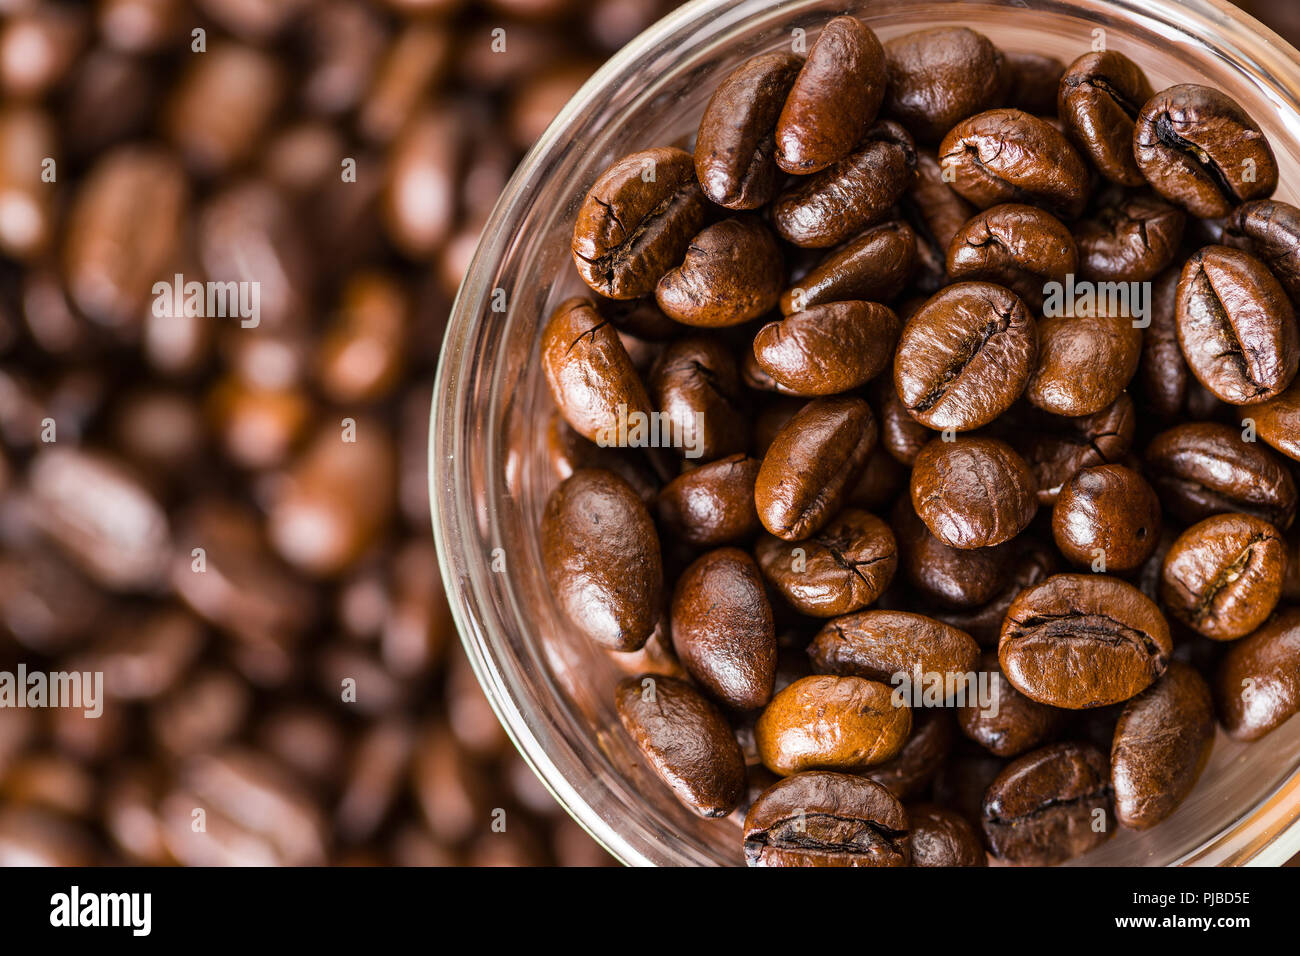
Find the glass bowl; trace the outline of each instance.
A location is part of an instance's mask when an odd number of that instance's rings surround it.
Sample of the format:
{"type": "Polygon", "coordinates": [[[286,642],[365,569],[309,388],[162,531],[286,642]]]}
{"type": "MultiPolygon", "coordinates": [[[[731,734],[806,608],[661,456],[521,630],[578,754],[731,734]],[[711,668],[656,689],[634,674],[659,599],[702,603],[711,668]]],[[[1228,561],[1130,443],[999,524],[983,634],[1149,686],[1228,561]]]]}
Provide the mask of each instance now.
{"type": "MultiPolygon", "coordinates": [[[[434,395],[430,461],[431,498],[443,574],[466,651],[494,709],[524,757],[565,808],[618,859],[635,865],[710,865],[742,862],[737,821],[702,820],[680,805],[640,758],[615,717],[612,689],[624,672],[608,654],[574,633],[562,620],[545,584],[538,531],[539,516],[556,480],[545,458],[546,427],[552,406],[538,358],[539,329],[559,301],[585,291],[570,259],[569,242],[577,208],[588,187],[610,162],[631,151],[652,146],[689,143],[711,90],[738,63],[758,53],[789,46],[795,27],[814,35],[831,16],[848,11],[860,17],[884,39],[935,24],[964,24],[983,32],[1003,49],[1051,53],[1067,63],[1089,49],[1099,29],[1108,47],[1127,53],[1143,66],[1156,89],[1184,81],[1218,86],[1243,104],[1268,135],[1280,165],[1278,197],[1295,203],[1300,176],[1300,54],[1260,24],[1219,0],[877,0],[856,3],[843,0],[696,0],[653,26],[606,64],[569,103],[523,161],[488,222],[451,315],[434,395]]],[[[1300,718],[1251,746],[1220,737],[1198,787],[1173,816],[1149,832],[1121,832],[1075,865],[1279,864],[1300,849],[1300,718]]]]}

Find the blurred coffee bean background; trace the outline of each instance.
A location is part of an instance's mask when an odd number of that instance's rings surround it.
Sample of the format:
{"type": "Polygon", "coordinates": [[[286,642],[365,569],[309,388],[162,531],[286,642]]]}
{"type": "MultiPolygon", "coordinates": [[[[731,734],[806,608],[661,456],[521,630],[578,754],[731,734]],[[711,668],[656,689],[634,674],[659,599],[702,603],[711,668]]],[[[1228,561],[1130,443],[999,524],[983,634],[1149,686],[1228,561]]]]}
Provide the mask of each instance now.
{"type": "MultiPolygon", "coordinates": [[[[327,864],[602,865],[613,861],[563,813],[513,750],[468,668],[442,591],[430,528],[425,458],[432,379],[451,302],[488,212],[522,154],[599,63],[673,6],[668,0],[0,0],[0,670],[103,672],[103,716],[72,709],[0,709],[0,864],[327,864]],[[257,323],[156,307],[155,282],[257,283],[257,323]]],[[[1300,9],[1290,0],[1242,4],[1300,43],[1300,9]]]]}

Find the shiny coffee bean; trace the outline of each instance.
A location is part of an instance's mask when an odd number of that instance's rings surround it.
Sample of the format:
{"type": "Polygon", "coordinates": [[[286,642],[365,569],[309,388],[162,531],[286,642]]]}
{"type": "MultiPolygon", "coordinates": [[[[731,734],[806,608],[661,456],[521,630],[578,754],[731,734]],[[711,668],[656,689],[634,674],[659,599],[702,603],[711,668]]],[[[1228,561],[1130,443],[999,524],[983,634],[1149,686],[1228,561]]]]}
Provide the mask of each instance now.
{"type": "Polygon", "coordinates": [[[757,543],[755,553],[766,579],[799,612],[817,618],[833,617],[859,610],[874,602],[892,581],[897,565],[897,548],[893,533],[884,521],[864,511],[847,507],[809,539],[791,543],[767,534],[757,543]]]}
{"type": "Polygon", "coordinates": [[[1148,407],[1160,417],[1168,419],[1182,413],[1187,403],[1190,374],[1178,341],[1176,312],[1177,304],[1177,287],[1181,269],[1171,267],[1156,278],[1152,286],[1150,324],[1143,332],[1143,343],[1137,378],[1140,392],[1148,407]]]}
{"type": "Polygon", "coordinates": [[[762,762],[771,771],[783,776],[819,769],[855,772],[887,760],[899,752],[911,729],[911,711],[905,704],[895,705],[890,686],[856,677],[827,676],[803,677],[778,693],[762,712],[755,727],[755,739],[762,762]]]}
{"type": "Polygon", "coordinates": [[[1035,479],[1027,464],[1009,445],[995,438],[958,436],[954,441],[935,439],[918,455],[911,479],[910,494],[916,513],[939,540],[952,547],[966,549],[991,547],[1012,539],[1027,527],[1037,511],[1035,479]]]}
{"type": "Polygon", "coordinates": [[[936,142],[963,119],[995,106],[1003,93],[1001,69],[1003,55],[986,36],[964,27],[938,27],[910,33],[890,40],[884,46],[889,83],[884,106],[885,114],[898,119],[922,141],[936,142]]]}
{"type": "Polygon", "coordinates": [[[1135,187],[1144,185],[1146,181],[1134,158],[1133,141],[1135,123],[1142,108],[1155,92],[1142,69],[1119,51],[1106,50],[1085,54],[1074,61],[1061,78],[1057,103],[1057,112],[1068,137],[1108,181],[1124,186],[1135,187]]]}
{"type": "Polygon", "coordinates": [[[1214,676],[1214,690],[1218,713],[1228,733],[1238,740],[1257,740],[1287,722],[1300,708],[1300,609],[1285,608],[1250,635],[1230,645],[1214,676]]]}
{"type": "Polygon", "coordinates": [[[662,489],[657,496],[657,514],[663,526],[689,544],[699,547],[713,547],[730,543],[740,543],[754,536],[761,528],[754,502],[754,490],[760,464],[758,459],[741,454],[720,459],[685,472],[662,489]]]}
{"type": "Polygon", "coordinates": [[[907,866],[909,861],[909,825],[907,815],[898,799],[882,786],[860,776],[827,772],[810,772],[784,778],[762,793],[747,813],[744,824],[743,845],[747,865],[763,867],[786,866],[846,867],[851,866],[907,866]]]}
{"type": "Polygon", "coordinates": [[[1142,345],[1142,334],[1129,316],[1121,314],[1053,316],[1039,323],[1039,347],[1037,365],[1025,390],[1026,399],[1036,407],[1052,414],[1077,418],[1098,413],[1117,400],[1137,371],[1142,345]]]}
{"type": "Polygon", "coordinates": [[[745,787],[744,757],[723,713],[685,682],[659,675],[645,675],[623,679],[616,688],[615,701],[620,721],[648,764],[682,803],[698,815],[709,818],[726,816],[738,806],[745,787]]]}
{"type": "Polygon", "coordinates": [[[1300,210],[1291,204],[1274,200],[1254,200],[1240,205],[1228,216],[1227,235],[1240,243],[1254,256],[1264,262],[1286,290],[1293,303],[1300,300],[1300,210]]]}
{"type": "Polygon", "coordinates": [[[1079,470],[1062,488],[1053,508],[1052,519],[1053,536],[1062,554],[1075,565],[1092,566],[1095,570],[1122,573],[1136,570],[1150,557],[1159,542],[1161,526],[1160,501],[1151,486],[1140,474],[1122,465],[1110,464],[1079,470]]]}
{"type": "Polygon", "coordinates": [[[687,247],[684,262],[667,272],[659,281],[655,290],[655,300],[666,315],[686,325],[705,327],[731,326],[759,317],[776,306],[783,285],[784,273],[781,254],[775,239],[764,224],[756,218],[722,220],[706,228],[692,239],[687,247]]]}
{"type": "Polygon", "coordinates": [[[1223,246],[1209,246],[1196,252],[1184,265],[1177,289],[1177,320],[1179,341],[1191,371],[1219,399],[1234,405],[1254,404],[1273,398],[1289,387],[1300,367],[1300,333],[1291,303],[1282,287],[1260,260],[1242,251],[1223,246]]]}
{"type": "Polygon", "coordinates": [[[1001,203],[1019,202],[1040,205],[1061,218],[1074,219],[1083,211],[1088,192],[1088,170],[1076,151],[1054,126],[1019,110],[995,109],[973,116],[956,125],[944,137],[939,149],[939,161],[952,175],[951,187],[982,210],[1001,203]]]}
{"type": "Polygon", "coordinates": [[[547,578],[556,601],[573,626],[599,644],[615,650],[629,651],[642,647],[654,629],[662,607],[663,571],[658,536],[646,508],[630,485],[609,471],[579,470],[559,486],[550,497],[540,526],[547,578]]]}
{"type": "Polygon", "coordinates": [[[917,236],[907,224],[900,222],[887,222],[868,229],[858,236],[834,250],[781,295],[780,310],[787,315],[831,302],[854,300],[889,302],[902,291],[911,274],[917,251],[917,236]]]}
{"type": "Polygon", "coordinates": [[[1155,825],[1172,813],[1193,788],[1213,746],[1215,721],[1210,689],[1195,668],[1174,660],[1165,674],[1156,684],[1126,704],[1116,727],[1111,755],[1111,777],[1116,819],[1127,828],[1145,829],[1155,825]]]}
{"type": "Polygon", "coordinates": [[[649,373],[648,383],[654,406],[668,420],[679,453],[694,461],[710,461],[746,450],[749,442],[749,429],[740,377],[732,354],[716,339],[689,337],[676,340],[662,352],[649,373]]]}
{"type": "Polygon", "coordinates": [[[1054,865],[1080,855],[1108,840],[1111,834],[1111,813],[1107,759],[1097,748],[1084,744],[1061,742],[1019,757],[1000,772],[985,794],[982,810],[984,835],[993,855],[1016,865],[1054,865]]]}
{"type": "Polygon", "coordinates": [[[1030,699],[1019,692],[1002,674],[995,652],[989,651],[980,656],[979,671],[988,675],[988,701],[972,700],[959,704],[956,710],[958,727],[965,736],[999,757],[1014,757],[1041,745],[1052,739],[1065,725],[1065,712],[1030,699]]]}
{"type": "Polygon", "coordinates": [[[852,390],[875,378],[889,365],[900,329],[899,319],[890,308],[873,302],[849,301],[814,306],[763,326],[754,337],[754,353],[757,363],[778,385],[791,394],[808,396],[831,395],[852,390]]]}
{"type": "Polygon", "coordinates": [[[891,518],[898,545],[903,572],[907,581],[921,596],[946,608],[973,608],[991,601],[1004,585],[1011,552],[1007,544],[987,548],[963,549],[951,547],[935,537],[917,515],[907,496],[899,496],[891,518]]]}
{"type": "Polygon", "coordinates": [[[843,15],[830,20],[818,35],[784,103],[775,131],[777,165],[787,173],[809,176],[844,158],[858,144],[863,131],[878,112],[886,91],[885,54],[875,34],[857,19],[843,15]]]}
{"type": "Polygon", "coordinates": [[[760,520],[769,533],[788,541],[796,541],[818,532],[832,518],[859,475],[876,444],[878,428],[868,403],[856,397],[816,398],[794,415],[776,435],[761,464],[754,495],[760,520]]]}
{"type": "Polygon", "coordinates": [[[970,636],[950,626],[919,614],[888,610],[871,610],[843,616],[827,623],[809,646],[808,653],[816,672],[868,678],[897,686],[899,675],[941,675],[945,683],[945,700],[949,683],[955,688],[955,678],[973,672],[979,653],[978,647],[970,636]]]}
{"type": "Polygon", "coordinates": [[[1164,673],[1173,647],[1168,626],[1158,606],[1129,583],[1105,575],[1058,574],[1025,591],[1010,605],[999,640],[999,663],[1004,674],[1018,691],[1043,704],[1069,709],[1098,707],[1126,700],[1141,692],[1164,673]]]}
{"type": "Polygon", "coordinates": [[[900,464],[910,467],[921,450],[934,436],[933,431],[915,419],[907,410],[894,386],[892,374],[877,379],[873,391],[880,420],[880,430],[881,446],[900,464]]]}
{"type": "Polygon", "coordinates": [[[1053,504],[1065,482],[1081,469],[1121,460],[1129,451],[1136,429],[1136,413],[1133,401],[1125,391],[1110,405],[1091,415],[1068,418],[1052,415],[1044,416],[1040,431],[1031,434],[1021,447],[1037,481],[1039,502],[1043,504],[1053,504]]]}
{"type": "Polygon", "coordinates": [[[1262,520],[1245,514],[1223,514],[1207,518],[1183,532],[1167,553],[1162,571],[1160,598],[1168,612],[1203,636],[1222,641],[1239,639],[1262,625],[1279,601],[1287,561],[1285,543],[1276,527],[1262,520]]]}
{"type": "Polygon", "coordinates": [[[1046,282],[1063,283],[1078,267],[1078,252],[1070,232],[1058,219],[1036,207],[1010,203],[995,206],[975,215],[958,230],[947,249],[946,270],[952,280],[980,280],[1006,287],[1035,308],[1041,308],[1046,282]]]}
{"type": "Polygon", "coordinates": [[[981,841],[975,830],[967,820],[959,814],[936,805],[927,803],[907,806],[907,813],[911,829],[912,866],[921,867],[980,867],[988,865],[987,857],[981,841]]]}
{"type": "Polygon", "coordinates": [[[1180,84],[1159,92],[1144,104],[1136,120],[1132,152],[1144,177],[1159,194],[1203,219],[1226,216],[1238,202],[1269,197],[1277,186],[1278,172],[1273,152],[1261,129],[1239,104],[1221,91],[1197,84],[1180,84]]]}
{"type": "Polygon", "coordinates": [[[694,679],[717,700],[735,710],[749,710],[764,706],[772,696],[777,652],[772,613],[759,569],[749,554],[736,548],[722,548],[705,554],[687,567],[677,582],[672,599],[671,614],[672,643],[679,659],[694,679]]]}
{"type": "Polygon", "coordinates": [[[611,299],[631,299],[650,293],[664,274],[681,262],[692,237],[697,234],[705,218],[704,198],[695,177],[693,157],[679,149],[668,147],[645,150],[626,156],[607,169],[592,186],[579,209],[572,242],[573,259],[581,277],[594,291],[611,299]]]}
{"type": "Polygon", "coordinates": [[[1250,410],[1250,415],[1254,418],[1260,438],[1277,450],[1292,459],[1300,461],[1300,379],[1296,379],[1287,390],[1274,398],[1250,410]]]}
{"type": "Polygon", "coordinates": [[[1186,217],[1181,210],[1159,199],[1138,194],[1103,207],[1097,213],[1075,225],[1074,238],[1078,246],[1080,278],[1090,282],[1144,282],[1152,279],[1173,263],[1182,239],[1186,217]]]}
{"type": "Polygon", "coordinates": [[[957,282],[931,297],[903,327],[894,364],[894,383],[899,397],[911,416],[932,429],[970,430],[986,425],[1009,408],[1025,388],[1038,356],[1038,337],[1035,324],[1023,302],[1007,289],[987,282],[957,282]]]}

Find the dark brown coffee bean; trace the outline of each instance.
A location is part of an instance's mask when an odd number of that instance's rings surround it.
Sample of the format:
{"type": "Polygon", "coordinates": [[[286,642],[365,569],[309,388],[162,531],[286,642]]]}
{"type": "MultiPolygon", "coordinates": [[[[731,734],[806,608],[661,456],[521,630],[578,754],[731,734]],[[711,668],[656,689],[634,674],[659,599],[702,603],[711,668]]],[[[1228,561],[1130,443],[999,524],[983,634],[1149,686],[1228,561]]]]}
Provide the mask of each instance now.
{"type": "Polygon", "coordinates": [[[559,486],[549,498],[541,526],[545,571],[554,597],[572,624],[597,643],[615,650],[635,650],[643,645],[654,629],[661,611],[663,574],[658,535],[642,501],[627,483],[609,471],[579,470],[559,486]]]}
{"type": "Polygon", "coordinates": [[[893,383],[894,378],[890,375],[877,379],[873,391],[880,420],[881,444],[894,459],[901,464],[910,467],[921,450],[934,436],[934,432],[913,418],[899,397],[893,383]]]}
{"type": "Polygon", "coordinates": [[[1261,261],[1244,252],[1224,246],[1209,246],[1196,252],[1183,267],[1178,287],[1177,319],[1179,341],[1189,366],[1199,381],[1219,399],[1237,405],[1253,404],[1273,398],[1289,387],[1300,367],[1300,334],[1293,308],[1282,287],[1261,261]]]}
{"type": "Polygon", "coordinates": [[[764,527],[776,537],[795,542],[819,531],[833,516],[858,477],[877,441],[877,426],[868,403],[857,397],[815,398],[791,418],[774,439],[763,460],[755,490],[756,507],[764,527]]]}
{"type": "MultiPolygon", "coordinates": [[[[918,682],[931,679],[931,675],[941,675],[945,683],[945,700],[958,678],[974,671],[980,650],[971,637],[955,628],[919,614],[887,610],[872,610],[846,615],[827,623],[809,646],[808,653],[816,671],[861,677],[897,685],[901,675],[918,682]]],[[[926,688],[913,686],[913,694],[926,688]]]]}
{"type": "Polygon", "coordinates": [[[1106,757],[1093,746],[1062,742],[1025,755],[1006,766],[993,782],[983,800],[983,832],[994,856],[1019,865],[1055,865],[1082,854],[1106,841],[1111,835],[1111,800],[1108,788],[1109,777],[1106,757]]]}
{"type": "Polygon", "coordinates": [[[722,703],[737,710],[749,710],[764,706],[772,696],[777,652],[772,613],[757,564],[747,553],[735,548],[723,548],[705,554],[689,566],[678,579],[672,599],[671,620],[673,647],[683,665],[701,686],[722,703]]]}
{"type": "Polygon", "coordinates": [[[776,162],[785,172],[802,175],[814,174],[847,156],[878,112],[885,93],[886,80],[884,52],[874,33],[854,17],[840,16],[829,21],[818,36],[784,103],[775,131],[776,162]]]}
{"type": "Polygon", "coordinates": [[[1177,304],[1177,289],[1181,268],[1169,268],[1152,283],[1150,324],[1143,332],[1143,345],[1137,378],[1148,407],[1160,417],[1171,418],[1181,413],[1187,402],[1190,374],[1178,341],[1176,312],[1177,304]]]}
{"type": "Polygon", "coordinates": [[[722,713],[685,682],[661,675],[644,675],[625,678],[616,687],[615,703],[621,722],[649,765],[685,806],[704,818],[722,817],[732,812],[741,800],[745,784],[744,756],[722,713]]]}
{"type": "Polygon", "coordinates": [[[1135,123],[1142,108],[1155,92],[1142,69],[1125,55],[1115,50],[1087,53],[1075,60],[1061,78],[1057,103],[1057,111],[1067,135],[1105,178],[1120,185],[1134,187],[1144,185],[1145,180],[1134,158],[1132,145],[1135,123]]]}
{"type": "Polygon", "coordinates": [[[872,302],[848,301],[815,306],[763,326],[754,339],[754,355],[759,366],[788,393],[807,396],[833,395],[859,387],[879,375],[889,364],[900,329],[898,318],[890,308],[872,302]]]}
{"type": "Polygon", "coordinates": [[[832,617],[856,611],[874,602],[891,582],[897,566],[897,548],[893,533],[884,521],[864,511],[847,507],[810,539],[793,543],[768,535],[756,545],[756,555],[765,577],[795,609],[804,614],[819,618],[832,617]]]}
{"type": "Polygon", "coordinates": [[[1235,100],[1218,90],[1195,84],[1181,84],[1161,91],[1144,104],[1137,118],[1133,141],[1133,154],[1144,177],[1162,196],[1204,219],[1226,216],[1234,205],[1248,200],[1268,198],[1277,186],[1278,172],[1273,152],[1259,126],[1235,100]]]}
{"type": "Polygon", "coordinates": [[[1117,400],[1136,373],[1142,345],[1142,335],[1129,316],[1122,314],[1049,316],[1038,324],[1039,342],[1037,366],[1025,390],[1025,396],[1031,404],[1049,413],[1075,418],[1098,413],[1117,400]]]}
{"type": "Polygon", "coordinates": [[[879,783],[901,800],[914,799],[927,791],[947,758],[954,738],[952,717],[943,708],[922,708],[914,713],[913,727],[901,750],[892,758],[863,772],[862,776],[879,783]]]}
{"type": "Polygon", "coordinates": [[[1218,713],[1228,733],[1238,740],[1257,740],[1287,722],[1300,708],[1300,609],[1285,608],[1255,632],[1229,646],[1213,680],[1218,713]]]}
{"type": "Polygon", "coordinates": [[[1274,200],[1256,200],[1241,204],[1230,214],[1227,225],[1228,236],[1244,244],[1245,248],[1264,263],[1285,288],[1293,303],[1300,300],[1300,210],[1290,204],[1274,200]]]}
{"type": "Polygon", "coordinates": [[[1092,566],[1094,570],[1122,573],[1136,570],[1150,557],[1159,542],[1161,526],[1160,501],[1152,488],[1140,474],[1122,465],[1110,464],[1080,470],[1063,486],[1054,506],[1052,517],[1053,536],[1062,554],[1075,565],[1092,566]]]}
{"type": "Polygon", "coordinates": [[[894,382],[899,397],[911,415],[923,424],[934,429],[970,430],[988,424],[1012,405],[1025,388],[1038,356],[1038,337],[1034,322],[1022,301],[1007,289],[985,282],[960,282],[949,286],[930,298],[907,322],[900,337],[894,365],[894,382]]]}
{"type": "Polygon", "coordinates": [[[620,420],[630,423],[629,414],[649,416],[651,408],[646,390],[614,328],[601,317],[589,299],[573,298],[562,303],[551,316],[542,334],[542,362],[552,397],[568,424],[582,436],[605,447],[618,444],[620,420]]]}
{"type": "Polygon", "coordinates": [[[705,216],[704,198],[695,179],[693,157],[679,149],[667,147],[645,150],[628,155],[609,167],[590,188],[579,210],[572,240],[573,258],[581,277],[594,291],[612,299],[631,299],[650,293],[664,274],[681,262],[691,240],[699,231],[705,216]]]}
{"type": "Polygon", "coordinates": [[[951,176],[951,187],[982,210],[1001,203],[1025,203],[1041,205],[1056,215],[1073,220],[1083,211],[1088,192],[1088,171],[1082,159],[1061,133],[1047,122],[1017,110],[999,109],[983,112],[958,124],[945,135],[939,149],[939,162],[951,176]]]}
{"type": "Polygon", "coordinates": [[[1294,460],[1300,461],[1300,378],[1284,392],[1272,399],[1250,410],[1260,437],[1271,446],[1294,460]]]}
{"type": "Polygon", "coordinates": [[[1181,210],[1154,197],[1136,195],[1103,207],[1093,216],[1075,225],[1074,238],[1078,245],[1080,278],[1090,282],[1144,282],[1152,279],[1170,265],[1177,255],[1184,231],[1185,215],[1181,210]]]}
{"type": "Polygon", "coordinates": [[[1168,625],[1158,607],[1133,586],[1116,578],[1100,575],[1059,574],[1023,592],[1009,608],[998,643],[1001,670],[1018,691],[1043,704],[1070,709],[1097,707],[1129,699],[1142,691],[1164,673],[1173,648],[1168,625]]]}
{"type": "Polygon", "coordinates": [[[936,538],[916,514],[908,495],[899,496],[892,514],[892,520],[905,577],[910,585],[923,597],[947,608],[970,608],[982,605],[993,599],[1005,584],[1007,567],[1011,552],[1007,545],[986,548],[968,549],[953,548],[936,538]]]}
{"type": "Polygon", "coordinates": [[[907,224],[899,222],[887,222],[869,229],[829,254],[810,271],[781,295],[780,310],[787,315],[831,302],[854,300],[888,302],[900,293],[911,275],[917,247],[917,236],[907,224]]]}
{"type": "Polygon", "coordinates": [[[994,106],[1002,94],[1002,54],[986,36],[966,28],[945,26],[914,32],[889,40],[884,47],[889,81],[884,108],[886,114],[899,120],[921,140],[935,143],[961,120],[994,106]]]}
{"type": "Polygon", "coordinates": [[[917,156],[910,135],[896,123],[884,121],[871,128],[851,154],[818,173],[795,180],[772,204],[772,225],[782,238],[795,245],[807,248],[824,248],[843,242],[858,234],[863,228],[888,217],[893,206],[913,180],[917,156]]]}
{"type": "Polygon", "coordinates": [[[775,194],[779,172],[776,165],[774,132],[777,121],[791,87],[803,64],[802,59],[789,53],[773,52],[752,58],[737,68],[718,86],[705,109],[699,128],[695,151],[695,169],[704,194],[715,203],[730,209],[755,209],[767,204],[775,194]]]}
{"type": "Polygon", "coordinates": [[[717,340],[699,337],[680,338],[668,346],[657,360],[648,377],[650,392],[659,414],[666,417],[675,439],[674,447],[688,459],[707,462],[745,450],[749,443],[749,428],[740,376],[731,352],[717,340]]]}
{"type": "Polygon", "coordinates": [[[1035,431],[1023,445],[1025,456],[1037,480],[1039,503],[1050,505],[1054,503],[1064,483],[1080,469],[1118,461],[1129,451],[1136,430],[1136,415],[1133,401],[1125,391],[1110,405],[1095,414],[1071,418],[1062,418],[1054,415],[1044,416],[1040,431],[1035,431]]]}
{"type": "Polygon", "coordinates": [[[955,440],[934,439],[918,456],[912,473],[910,493],[916,513],[939,540],[952,547],[965,549],[990,547],[1012,539],[1027,527],[1037,510],[1035,478],[1025,462],[1008,444],[994,438],[958,436],[955,440]]]}
{"type": "Polygon", "coordinates": [[[1295,482],[1288,470],[1276,457],[1256,443],[1244,441],[1238,429],[1215,423],[1186,423],[1156,435],[1146,450],[1145,460],[1153,482],[1167,508],[1183,522],[1194,523],[1215,514],[1235,512],[1256,516],[1284,530],[1290,526],[1296,512],[1297,494],[1295,482]]]}
{"type": "Polygon", "coordinates": [[[1067,228],[1051,214],[1032,206],[1010,203],[996,206],[975,215],[958,230],[947,249],[946,270],[952,280],[980,280],[1006,287],[1035,308],[1041,308],[1046,282],[1062,282],[1078,268],[1078,255],[1074,239],[1067,228]]]}
{"type": "Polygon", "coordinates": [[[731,326],[759,317],[776,306],[783,286],[784,272],[781,254],[774,237],[759,219],[752,218],[728,219],[707,227],[689,242],[683,263],[667,272],[659,281],[655,290],[655,300],[666,315],[687,325],[706,327],[731,326]]]}
{"type": "Polygon", "coordinates": [[[1048,115],[1056,112],[1058,93],[1066,65],[1055,57],[1033,52],[1009,51],[1003,50],[1005,80],[1003,84],[1007,102],[998,105],[1008,105],[1035,115],[1048,115]]]}
{"type": "Polygon", "coordinates": [[[746,541],[761,529],[754,501],[754,490],[760,464],[760,460],[738,453],[701,466],[684,473],[664,487],[657,497],[657,513],[664,526],[687,543],[699,547],[710,547],[746,541]]]}
{"type": "Polygon", "coordinates": [[[969,701],[959,704],[956,710],[959,729],[965,736],[999,757],[1014,757],[1041,745],[1053,738],[1064,726],[1065,712],[1030,699],[1019,692],[1002,674],[995,651],[987,651],[980,657],[979,671],[987,675],[988,701],[969,701]]]}
{"type": "Polygon", "coordinates": [[[908,806],[907,812],[911,827],[912,865],[919,867],[982,867],[988,865],[987,857],[981,841],[975,830],[967,820],[959,814],[933,804],[917,804],[908,806]]]}
{"type": "Polygon", "coordinates": [[[1192,789],[1210,753],[1216,731],[1210,689],[1195,668],[1174,660],[1162,680],[1126,704],[1116,727],[1111,755],[1111,779],[1116,817],[1123,826],[1144,830],[1158,823],[1174,811],[1192,789]]]}
{"type": "Polygon", "coordinates": [[[776,695],[764,710],[755,726],[755,739],[762,762],[771,771],[783,776],[819,769],[855,772],[880,763],[898,754],[911,729],[911,710],[904,704],[893,702],[893,692],[887,685],[857,677],[813,676],[799,679],[776,695]]]}
{"type": "Polygon", "coordinates": [[[1279,601],[1286,568],[1286,545],[1276,527],[1258,518],[1242,514],[1222,514],[1205,519],[1185,531],[1170,548],[1162,568],[1161,601],[1171,614],[1204,636],[1216,640],[1233,640],[1243,637],[1262,625],[1279,601]]]}
{"type": "Polygon", "coordinates": [[[761,867],[786,866],[846,867],[851,866],[907,866],[909,858],[908,818],[899,801],[885,788],[863,777],[831,772],[801,773],[780,781],[761,794],[747,813],[744,825],[744,851],[747,865],[761,867]]]}

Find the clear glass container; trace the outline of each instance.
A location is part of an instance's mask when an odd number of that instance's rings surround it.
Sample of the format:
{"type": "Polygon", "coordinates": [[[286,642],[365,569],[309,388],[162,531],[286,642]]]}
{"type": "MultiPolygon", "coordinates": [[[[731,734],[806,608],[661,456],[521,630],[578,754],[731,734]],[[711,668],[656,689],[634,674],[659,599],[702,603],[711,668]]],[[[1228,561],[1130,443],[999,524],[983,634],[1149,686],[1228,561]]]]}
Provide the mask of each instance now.
{"type": "MultiPolygon", "coordinates": [[[[1259,23],[1219,0],[875,0],[696,0],[650,28],[605,65],[568,104],[521,164],[489,220],[451,316],[434,397],[430,462],[431,494],[443,574],[466,651],[493,707],[527,761],[570,813],[620,860],[637,865],[737,864],[742,861],[736,821],[702,820],[680,806],[634,751],[612,708],[612,688],[623,673],[610,656],[573,633],[559,615],[545,583],[537,529],[544,502],[557,482],[544,459],[546,424],[552,406],[538,360],[538,332],[553,308],[567,296],[586,291],[572,265],[568,247],[576,210],[589,185],[611,161],[638,148],[690,142],[707,98],[723,76],[748,56],[789,46],[796,27],[813,36],[836,13],[854,12],[884,39],[931,25],[963,24],[982,31],[1003,49],[1051,53],[1067,63],[1090,48],[1096,37],[1140,62],[1157,89],[1183,81],[1217,86],[1238,100],[1265,129],[1281,165],[1278,198],[1300,203],[1300,55],[1259,23]]],[[[1121,832],[1075,865],[1279,864],[1300,849],[1300,718],[1251,746],[1220,738],[1197,788],[1173,816],[1147,833],[1121,832]]]]}

